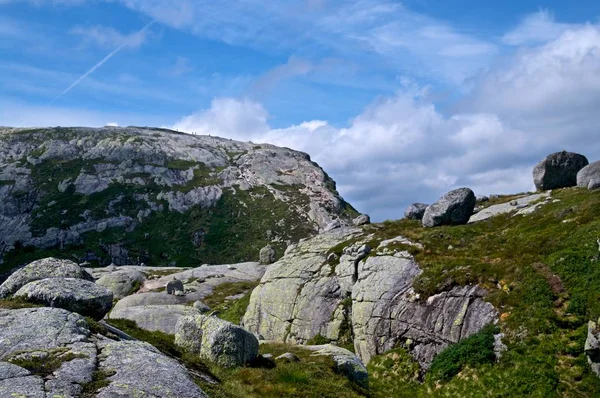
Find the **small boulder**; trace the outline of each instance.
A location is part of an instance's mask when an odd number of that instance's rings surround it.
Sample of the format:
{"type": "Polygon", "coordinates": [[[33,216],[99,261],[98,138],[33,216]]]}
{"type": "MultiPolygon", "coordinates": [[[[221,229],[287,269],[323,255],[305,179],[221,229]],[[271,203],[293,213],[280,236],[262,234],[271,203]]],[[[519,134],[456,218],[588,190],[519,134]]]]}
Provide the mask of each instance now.
{"type": "Polygon", "coordinates": [[[187,316],[181,318],[176,326],[175,343],[180,347],[198,355],[202,358],[224,367],[234,367],[243,365],[254,360],[258,356],[259,346],[258,340],[254,335],[241,327],[215,317],[211,317],[203,315],[187,316]]]}
{"type": "Polygon", "coordinates": [[[96,283],[99,285],[104,287],[113,292],[113,294],[116,299],[120,299],[134,293],[142,285],[145,280],[144,274],[136,270],[123,270],[103,275],[96,283]]]}
{"type": "Polygon", "coordinates": [[[275,358],[276,361],[291,362],[300,362],[300,360],[295,354],[288,352],[287,352],[275,358]]]}
{"type": "Polygon", "coordinates": [[[404,213],[405,217],[405,218],[413,220],[422,220],[424,213],[428,206],[427,204],[419,203],[414,203],[407,207],[407,208],[404,213]]]}
{"type": "Polygon", "coordinates": [[[30,302],[41,304],[51,307],[60,308],[86,316],[89,316],[96,320],[102,319],[110,310],[112,306],[113,293],[105,288],[88,281],[82,279],[70,278],[51,278],[34,281],[24,286],[15,293],[15,297],[23,298],[30,302]]]}
{"type": "Polygon", "coordinates": [[[167,294],[174,295],[178,292],[183,292],[184,290],[184,286],[182,281],[175,278],[174,279],[168,282],[166,286],[166,290],[167,294]]]}
{"type": "Polygon", "coordinates": [[[193,307],[202,313],[207,313],[211,311],[211,308],[203,302],[199,300],[198,300],[194,302],[193,307]]]}
{"type": "Polygon", "coordinates": [[[335,229],[341,228],[342,225],[339,219],[336,219],[324,227],[323,232],[327,232],[331,231],[335,229]]]}
{"type": "Polygon", "coordinates": [[[535,186],[539,190],[548,190],[576,186],[578,183],[577,175],[580,170],[589,164],[588,160],[585,156],[571,152],[563,151],[548,155],[548,156],[534,167],[533,174],[535,186]]]}
{"type": "Polygon", "coordinates": [[[600,328],[599,330],[600,318],[598,322],[590,321],[588,324],[588,333],[586,341],[585,340],[584,350],[591,368],[596,375],[600,377],[600,328]]]}
{"type": "Polygon", "coordinates": [[[479,195],[477,196],[476,197],[476,203],[478,204],[486,202],[487,202],[491,199],[487,196],[483,195],[479,195]]]}
{"type": "Polygon", "coordinates": [[[329,344],[324,345],[314,346],[306,346],[307,349],[314,351],[314,355],[321,355],[330,356],[335,363],[338,371],[351,381],[352,381],[365,388],[368,388],[368,373],[366,368],[358,356],[350,351],[340,347],[329,344]]]}
{"type": "Polygon", "coordinates": [[[577,174],[577,186],[581,188],[587,188],[591,190],[600,188],[600,161],[589,164],[581,169],[577,174]]]}
{"type": "Polygon", "coordinates": [[[353,220],[353,224],[356,226],[360,226],[370,224],[370,216],[366,214],[362,214],[353,220]]]}
{"type": "Polygon", "coordinates": [[[475,196],[472,190],[468,188],[461,188],[449,192],[433,204],[429,206],[426,210],[422,220],[423,226],[428,227],[433,227],[443,225],[457,225],[466,224],[473,213],[476,202],[475,196]]]}
{"type": "Polygon", "coordinates": [[[260,250],[259,255],[259,263],[262,265],[269,265],[275,262],[276,258],[275,257],[276,253],[272,246],[268,245],[267,245],[260,250]]]}
{"type": "Polygon", "coordinates": [[[77,264],[72,261],[53,258],[46,258],[34,261],[22,268],[14,272],[0,287],[0,298],[4,298],[16,292],[22,287],[31,282],[43,279],[52,278],[77,278],[93,282],[95,278],[77,264]]]}

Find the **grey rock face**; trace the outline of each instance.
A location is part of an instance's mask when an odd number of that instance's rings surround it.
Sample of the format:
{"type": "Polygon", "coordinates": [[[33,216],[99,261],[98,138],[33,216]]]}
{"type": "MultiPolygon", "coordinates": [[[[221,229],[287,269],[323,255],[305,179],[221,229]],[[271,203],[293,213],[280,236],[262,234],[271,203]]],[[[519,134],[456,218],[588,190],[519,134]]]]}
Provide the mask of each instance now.
{"type": "Polygon", "coordinates": [[[183,317],[178,321],[175,342],[178,346],[197,354],[202,358],[224,367],[231,367],[240,366],[253,360],[258,356],[259,343],[254,335],[241,327],[215,317],[201,315],[183,317]]]}
{"type": "Polygon", "coordinates": [[[423,203],[414,203],[410,205],[407,208],[404,213],[405,218],[413,220],[422,220],[424,214],[426,209],[427,209],[428,205],[423,203]]]}
{"type": "Polygon", "coordinates": [[[193,307],[202,313],[206,313],[211,311],[211,308],[200,300],[198,300],[194,302],[193,307]]]}
{"type": "Polygon", "coordinates": [[[531,195],[520,198],[517,199],[508,203],[504,203],[490,206],[478,212],[469,218],[469,223],[472,223],[485,220],[498,215],[517,211],[515,215],[524,215],[532,213],[538,208],[548,202],[538,202],[542,199],[549,200],[551,195],[546,191],[545,193],[531,195]],[[538,203],[532,205],[533,201],[538,203]]]}
{"type": "Polygon", "coordinates": [[[287,252],[285,256],[268,268],[259,285],[253,292],[242,325],[265,339],[303,345],[318,334],[334,342],[349,338],[343,334],[351,329],[356,353],[364,363],[368,363],[371,357],[389,350],[398,345],[405,345],[424,368],[428,367],[433,357],[445,347],[478,331],[484,326],[497,320],[497,311],[482,299],[486,292],[476,286],[456,287],[451,290],[421,301],[411,286],[422,270],[407,251],[390,251],[388,244],[418,245],[402,237],[382,241],[377,248],[366,249],[365,243],[371,241],[373,237],[361,235],[361,230],[341,228],[302,242],[287,252]],[[330,249],[345,241],[354,242],[345,247],[337,265],[332,265],[326,261],[330,249]]]}
{"type": "Polygon", "coordinates": [[[293,362],[300,362],[300,360],[295,354],[288,352],[287,352],[275,358],[276,361],[293,362]]]}
{"type": "Polygon", "coordinates": [[[272,264],[275,260],[276,253],[272,246],[269,245],[264,247],[260,250],[259,257],[259,263],[262,265],[268,265],[272,264]]]}
{"type": "Polygon", "coordinates": [[[95,283],[106,288],[111,291],[116,299],[120,299],[131,294],[142,285],[146,278],[144,274],[136,270],[123,270],[104,275],[95,283]]]}
{"type": "Polygon", "coordinates": [[[109,377],[110,383],[107,387],[101,388],[97,394],[97,398],[134,397],[167,398],[206,398],[207,396],[193,381],[185,368],[176,361],[163,355],[154,347],[147,343],[136,341],[123,341],[119,342],[105,341],[99,343],[100,352],[99,357],[99,368],[116,372],[113,376],[109,377]]]}
{"type": "Polygon", "coordinates": [[[174,280],[169,281],[166,286],[166,290],[167,294],[174,295],[176,295],[176,292],[183,292],[184,290],[184,286],[182,281],[177,279],[172,279],[174,280]]]}
{"type": "Polygon", "coordinates": [[[577,174],[577,186],[581,188],[596,189],[600,188],[600,161],[594,162],[582,168],[577,174]]]}
{"type": "Polygon", "coordinates": [[[0,396],[5,397],[15,397],[38,398],[46,398],[46,394],[44,388],[44,382],[42,378],[38,376],[26,376],[22,377],[10,378],[4,380],[0,380],[0,396]]]}
{"type": "Polygon", "coordinates": [[[600,320],[596,321],[590,321],[588,324],[588,333],[584,348],[589,363],[592,370],[596,375],[600,377],[600,327],[599,329],[600,320]]]}
{"type": "Polygon", "coordinates": [[[94,281],[93,277],[86,271],[74,262],[67,260],[63,260],[52,258],[47,258],[35,261],[16,271],[0,286],[0,298],[4,298],[11,294],[13,294],[26,284],[37,280],[51,278],[78,278],[89,281],[94,281]]]}
{"type": "Polygon", "coordinates": [[[113,294],[105,288],[88,281],[82,279],[68,278],[50,278],[32,282],[22,287],[14,296],[23,298],[30,302],[42,304],[52,307],[63,308],[97,320],[102,319],[111,308],[112,304],[113,294]]]}
{"type": "Polygon", "coordinates": [[[449,192],[433,204],[427,207],[423,216],[422,222],[424,227],[433,227],[443,225],[455,225],[466,224],[471,216],[476,203],[476,199],[473,191],[468,188],[460,188],[449,192]]]}
{"type": "Polygon", "coordinates": [[[360,226],[370,224],[370,216],[366,214],[362,214],[353,220],[353,224],[356,226],[360,226]]]}
{"type": "Polygon", "coordinates": [[[141,328],[150,331],[160,331],[165,333],[174,335],[177,330],[176,326],[180,318],[184,316],[192,316],[200,314],[197,309],[189,306],[179,305],[149,305],[145,306],[138,306],[118,309],[114,309],[109,315],[109,319],[127,319],[135,322],[141,328]]]}
{"type": "Polygon", "coordinates": [[[548,156],[534,167],[533,176],[535,185],[538,190],[548,190],[569,187],[577,185],[577,175],[580,170],[589,164],[588,160],[585,156],[571,152],[563,151],[548,155],[548,156]]]}
{"type": "Polygon", "coordinates": [[[366,368],[359,358],[352,352],[340,347],[329,344],[325,345],[317,346],[306,346],[307,349],[314,351],[314,355],[321,355],[330,356],[336,364],[336,367],[339,372],[343,374],[350,380],[365,388],[368,388],[368,373],[366,368]]]}
{"type": "Polygon", "coordinates": [[[163,305],[172,305],[185,304],[185,297],[179,297],[165,293],[167,292],[149,292],[145,293],[140,293],[124,297],[115,304],[112,311],[113,312],[119,311],[126,308],[140,306],[163,305]]]}

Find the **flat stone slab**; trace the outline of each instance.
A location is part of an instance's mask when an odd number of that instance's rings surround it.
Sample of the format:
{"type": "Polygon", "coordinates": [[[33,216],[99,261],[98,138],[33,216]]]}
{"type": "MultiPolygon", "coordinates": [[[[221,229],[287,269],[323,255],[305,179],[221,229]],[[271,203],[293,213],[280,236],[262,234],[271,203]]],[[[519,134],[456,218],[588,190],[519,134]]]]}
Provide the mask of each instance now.
{"type": "Polygon", "coordinates": [[[495,216],[516,211],[521,214],[530,214],[538,207],[530,203],[551,197],[549,192],[531,195],[516,199],[509,202],[491,206],[482,210],[478,213],[475,214],[470,217],[469,222],[470,223],[486,220],[495,216]]]}
{"type": "Polygon", "coordinates": [[[68,278],[51,278],[32,282],[22,287],[15,295],[28,301],[53,307],[63,308],[73,312],[99,320],[103,318],[112,306],[113,293],[103,287],[82,279],[68,278]]]}
{"type": "Polygon", "coordinates": [[[150,331],[159,331],[173,335],[176,333],[176,325],[180,318],[184,316],[200,315],[200,311],[193,307],[182,305],[149,305],[147,306],[140,306],[117,309],[110,312],[109,319],[127,319],[135,322],[141,328],[150,331]]]}

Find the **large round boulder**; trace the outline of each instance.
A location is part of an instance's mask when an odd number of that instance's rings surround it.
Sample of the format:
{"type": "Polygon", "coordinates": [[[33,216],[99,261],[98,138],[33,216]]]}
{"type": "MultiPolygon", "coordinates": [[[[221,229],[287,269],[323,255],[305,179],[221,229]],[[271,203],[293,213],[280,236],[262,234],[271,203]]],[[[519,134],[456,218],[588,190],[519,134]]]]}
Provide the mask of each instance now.
{"type": "Polygon", "coordinates": [[[76,278],[94,282],[94,278],[86,271],[77,264],[72,261],[53,258],[44,258],[46,259],[37,260],[14,272],[0,287],[0,298],[4,298],[14,293],[28,283],[38,280],[50,278],[76,278]]]}
{"type": "Polygon", "coordinates": [[[213,316],[198,315],[182,317],[178,322],[175,337],[175,344],[207,360],[224,367],[232,367],[241,366],[253,360],[258,356],[259,342],[253,334],[241,327],[213,316]]]}
{"type": "Polygon", "coordinates": [[[113,292],[113,294],[116,299],[120,299],[134,293],[142,285],[145,280],[145,275],[141,272],[137,270],[121,270],[104,275],[98,279],[97,284],[104,287],[113,292]]]}
{"type": "Polygon", "coordinates": [[[586,166],[580,170],[577,174],[577,186],[582,188],[595,189],[600,188],[600,161],[597,161],[586,166]]]}
{"type": "Polygon", "coordinates": [[[51,307],[61,308],[98,320],[102,319],[110,310],[112,306],[113,293],[107,289],[92,282],[81,279],[71,278],[50,278],[31,282],[24,286],[15,293],[15,297],[22,298],[30,302],[45,305],[51,307]]]}
{"type": "Polygon", "coordinates": [[[406,219],[415,220],[422,220],[423,217],[426,209],[427,209],[428,205],[427,204],[419,203],[414,203],[410,205],[409,205],[406,210],[405,209],[404,215],[406,219]]]}
{"type": "Polygon", "coordinates": [[[476,198],[472,190],[468,188],[460,188],[449,192],[433,204],[427,207],[423,216],[422,223],[424,227],[432,227],[444,225],[457,225],[466,224],[473,212],[476,202],[476,198]]]}
{"type": "Polygon", "coordinates": [[[577,175],[580,170],[589,164],[588,160],[585,156],[571,152],[563,151],[548,155],[548,156],[534,167],[533,174],[535,186],[539,190],[546,190],[570,187],[577,185],[577,175]]]}

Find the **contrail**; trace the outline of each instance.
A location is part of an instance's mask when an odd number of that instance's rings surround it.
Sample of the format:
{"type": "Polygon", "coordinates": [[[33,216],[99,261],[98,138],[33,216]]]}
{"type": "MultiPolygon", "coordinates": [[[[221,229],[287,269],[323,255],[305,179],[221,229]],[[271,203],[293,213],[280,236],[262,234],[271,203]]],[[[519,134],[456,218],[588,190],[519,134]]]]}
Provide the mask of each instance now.
{"type": "MultiPolygon", "coordinates": [[[[100,67],[110,59],[116,54],[124,47],[129,43],[126,39],[122,44],[110,53],[80,77],[67,88],[53,99],[49,104],[50,105],[67,93],[92,73],[100,67]]],[[[156,22],[153,20],[137,32],[135,35],[138,35],[142,33],[156,22]]]]}

